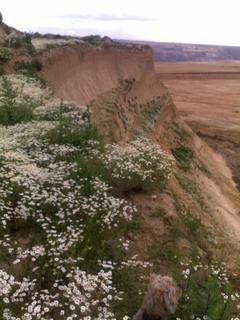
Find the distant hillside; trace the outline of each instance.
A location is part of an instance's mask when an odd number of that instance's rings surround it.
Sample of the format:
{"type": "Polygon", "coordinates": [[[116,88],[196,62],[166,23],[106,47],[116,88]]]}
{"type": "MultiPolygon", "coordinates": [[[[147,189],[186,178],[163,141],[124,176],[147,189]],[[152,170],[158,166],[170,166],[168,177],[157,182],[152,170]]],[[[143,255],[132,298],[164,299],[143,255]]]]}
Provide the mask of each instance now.
{"type": "Polygon", "coordinates": [[[159,62],[162,61],[201,61],[224,60],[240,60],[240,47],[222,46],[207,45],[189,44],[167,43],[155,42],[139,41],[139,43],[144,44],[148,44],[153,48],[155,61],[159,62]]]}

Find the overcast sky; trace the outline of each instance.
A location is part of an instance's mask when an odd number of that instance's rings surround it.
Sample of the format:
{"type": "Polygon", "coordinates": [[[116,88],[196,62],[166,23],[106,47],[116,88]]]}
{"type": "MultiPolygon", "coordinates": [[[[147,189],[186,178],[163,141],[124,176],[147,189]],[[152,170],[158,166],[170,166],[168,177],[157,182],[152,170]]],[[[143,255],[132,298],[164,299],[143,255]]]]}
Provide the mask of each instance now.
{"type": "Polygon", "coordinates": [[[200,43],[207,44],[240,45],[240,0],[124,0],[120,0],[116,1],[112,0],[1,0],[0,7],[5,22],[23,31],[35,31],[79,35],[96,34],[107,35],[113,38],[126,39],[148,40],[170,42],[200,43]]]}

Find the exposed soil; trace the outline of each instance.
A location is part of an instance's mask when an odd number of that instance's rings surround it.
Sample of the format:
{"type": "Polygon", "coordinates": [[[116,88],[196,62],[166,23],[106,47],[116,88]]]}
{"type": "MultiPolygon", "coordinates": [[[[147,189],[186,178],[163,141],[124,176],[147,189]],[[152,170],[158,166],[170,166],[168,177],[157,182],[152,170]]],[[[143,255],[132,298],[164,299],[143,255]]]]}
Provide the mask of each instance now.
{"type": "Polygon", "coordinates": [[[119,82],[124,79],[131,78],[139,79],[146,70],[153,69],[153,62],[150,48],[140,51],[115,48],[82,48],[78,46],[52,49],[43,53],[41,59],[43,66],[42,72],[54,90],[57,96],[70,101],[80,104],[87,104],[98,95],[108,90],[119,86],[119,82]]]}

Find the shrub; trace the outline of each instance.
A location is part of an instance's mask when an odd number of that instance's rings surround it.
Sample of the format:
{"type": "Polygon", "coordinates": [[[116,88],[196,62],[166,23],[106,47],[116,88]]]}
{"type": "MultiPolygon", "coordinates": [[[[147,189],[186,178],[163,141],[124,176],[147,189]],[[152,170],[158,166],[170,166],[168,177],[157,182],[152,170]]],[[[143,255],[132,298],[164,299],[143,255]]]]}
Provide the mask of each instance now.
{"type": "Polygon", "coordinates": [[[13,36],[6,39],[5,41],[5,45],[9,47],[18,48],[22,48],[26,49],[29,55],[33,56],[36,52],[36,51],[33,45],[32,44],[30,34],[20,35],[17,34],[13,36]]]}
{"type": "Polygon", "coordinates": [[[86,149],[90,146],[89,141],[93,141],[100,140],[100,137],[96,129],[90,125],[79,126],[77,127],[72,125],[72,124],[71,120],[67,119],[65,119],[60,122],[61,123],[47,133],[47,137],[50,141],[51,143],[58,144],[67,144],[72,145],[76,147],[80,147],[82,149],[86,149]]]}
{"type": "Polygon", "coordinates": [[[92,45],[100,45],[102,42],[102,40],[101,36],[97,35],[89,35],[91,36],[87,36],[81,37],[81,40],[85,41],[92,45]]]}
{"type": "Polygon", "coordinates": [[[192,261],[189,263],[184,264],[184,269],[181,276],[182,278],[180,281],[183,288],[183,296],[176,315],[172,319],[178,319],[178,317],[183,320],[190,319],[200,319],[223,320],[238,319],[239,312],[237,310],[237,306],[239,303],[239,294],[235,292],[229,283],[228,273],[225,269],[224,265],[213,264],[205,265],[198,261],[192,261]]]}
{"type": "Polygon", "coordinates": [[[114,144],[106,146],[106,152],[103,157],[103,159],[110,173],[111,184],[123,192],[138,190],[143,190],[155,187],[159,187],[166,184],[166,182],[170,177],[173,171],[174,163],[173,157],[167,153],[163,151],[159,145],[152,142],[145,138],[140,138],[124,146],[114,144]]]}
{"type": "Polygon", "coordinates": [[[17,101],[17,94],[12,86],[10,82],[7,78],[3,77],[2,80],[1,92],[0,99],[0,124],[5,125],[13,125],[17,123],[31,121],[33,118],[33,112],[31,104],[26,101],[20,102],[17,101]]]}
{"type": "Polygon", "coordinates": [[[42,66],[41,65],[40,61],[36,59],[33,59],[31,62],[19,61],[18,60],[15,64],[15,68],[16,72],[23,74],[30,77],[36,77],[37,72],[41,71],[42,66]]]}
{"type": "Polygon", "coordinates": [[[4,47],[0,47],[0,62],[4,63],[8,61],[11,57],[12,56],[11,52],[8,48],[4,47]]]}

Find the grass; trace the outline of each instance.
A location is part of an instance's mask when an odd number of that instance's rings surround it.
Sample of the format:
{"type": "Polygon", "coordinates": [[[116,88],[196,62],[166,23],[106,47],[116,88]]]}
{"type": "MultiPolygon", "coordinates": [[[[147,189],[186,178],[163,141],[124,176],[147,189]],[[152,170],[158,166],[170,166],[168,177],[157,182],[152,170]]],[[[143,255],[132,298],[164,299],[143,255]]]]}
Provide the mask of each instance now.
{"type": "Polygon", "coordinates": [[[180,260],[181,254],[177,247],[175,242],[173,241],[167,241],[163,242],[159,241],[155,241],[148,249],[148,252],[150,260],[153,261],[156,259],[161,260],[159,261],[167,263],[166,262],[171,264],[172,263],[180,260]]]}
{"type": "Polygon", "coordinates": [[[196,164],[199,170],[200,170],[206,175],[209,177],[213,176],[212,175],[212,174],[207,165],[199,160],[196,164]]]}
{"type": "Polygon", "coordinates": [[[172,148],[172,153],[175,158],[178,162],[178,164],[181,169],[185,171],[189,171],[192,167],[191,163],[193,159],[194,155],[194,153],[192,149],[188,147],[182,146],[181,146],[173,149],[172,148]]]}
{"type": "Polygon", "coordinates": [[[179,141],[182,145],[183,142],[188,142],[191,137],[191,135],[181,126],[177,123],[175,122],[173,122],[170,127],[175,133],[176,134],[177,134],[179,141]]]}
{"type": "Polygon", "coordinates": [[[88,142],[89,140],[100,139],[100,138],[96,129],[90,125],[87,126],[83,128],[82,127],[76,128],[77,127],[72,128],[71,121],[68,122],[67,119],[65,122],[60,124],[55,128],[50,131],[47,136],[49,140],[51,143],[62,144],[67,144],[71,145],[85,149],[89,146],[88,142]]]}
{"type": "Polygon", "coordinates": [[[183,189],[199,206],[202,209],[207,213],[209,213],[209,209],[207,205],[205,203],[202,196],[201,197],[201,192],[197,184],[192,180],[183,175],[177,174],[175,175],[180,185],[183,189]]]}
{"type": "Polygon", "coordinates": [[[122,301],[113,304],[113,309],[116,313],[117,319],[123,319],[123,316],[127,314],[132,317],[138,310],[142,303],[144,295],[147,289],[147,281],[142,279],[143,275],[141,271],[135,268],[131,267],[127,267],[113,272],[113,278],[115,282],[117,289],[124,292],[122,301]]]}

